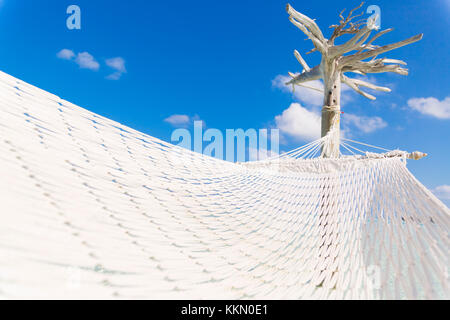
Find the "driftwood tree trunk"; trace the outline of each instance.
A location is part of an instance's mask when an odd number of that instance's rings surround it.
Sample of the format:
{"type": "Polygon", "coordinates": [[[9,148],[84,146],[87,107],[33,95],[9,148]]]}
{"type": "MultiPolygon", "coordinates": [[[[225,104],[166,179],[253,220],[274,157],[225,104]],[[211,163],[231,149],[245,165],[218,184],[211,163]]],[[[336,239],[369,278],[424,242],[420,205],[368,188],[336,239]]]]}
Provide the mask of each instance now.
{"type": "Polygon", "coordinates": [[[321,136],[324,137],[329,134],[330,136],[330,143],[323,146],[322,149],[322,155],[325,157],[339,157],[340,135],[340,104],[341,82],[341,73],[337,66],[337,62],[334,60],[327,61],[324,57],[324,61],[322,61],[323,70],[324,92],[324,100],[322,109],[321,128],[321,136]]]}

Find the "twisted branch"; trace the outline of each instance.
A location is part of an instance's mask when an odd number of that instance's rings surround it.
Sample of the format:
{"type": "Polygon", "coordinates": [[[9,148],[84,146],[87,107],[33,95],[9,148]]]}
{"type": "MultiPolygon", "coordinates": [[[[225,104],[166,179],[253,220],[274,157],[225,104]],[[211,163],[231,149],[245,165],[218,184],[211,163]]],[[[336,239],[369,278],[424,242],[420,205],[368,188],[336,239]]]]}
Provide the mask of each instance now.
{"type": "Polygon", "coordinates": [[[419,34],[417,35],[399,42],[383,46],[376,49],[358,53],[352,55],[346,56],[341,59],[341,64],[345,66],[355,62],[369,58],[395,49],[421,40],[424,34],[419,34]]]}
{"type": "Polygon", "coordinates": [[[357,7],[351,10],[347,18],[344,18],[342,14],[344,13],[345,9],[341,11],[339,15],[341,19],[339,25],[334,25],[330,26],[330,28],[334,27],[334,30],[332,35],[328,41],[329,44],[333,45],[336,38],[345,34],[354,34],[358,32],[360,28],[364,23],[363,21],[359,21],[355,24],[351,22],[354,18],[361,16],[365,13],[363,12],[354,16],[352,16],[353,12],[359,9],[363,6],[364,2],[360,2],[362,3],[357,7]],[[346,29],[344,28],[350,23],[350,27],[346,29]]]}

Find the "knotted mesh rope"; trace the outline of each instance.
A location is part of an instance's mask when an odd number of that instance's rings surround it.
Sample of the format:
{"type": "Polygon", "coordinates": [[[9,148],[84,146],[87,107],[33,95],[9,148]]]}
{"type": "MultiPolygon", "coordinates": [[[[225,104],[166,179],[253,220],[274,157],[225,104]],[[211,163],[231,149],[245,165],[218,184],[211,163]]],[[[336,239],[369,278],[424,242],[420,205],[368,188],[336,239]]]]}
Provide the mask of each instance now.
{"type": "Polygon", "coordinates": [[[284,157],[247,164],[230,163],[191,152],[136,131],[90,112],[0,72],[0,298],[269,298],[293,299],[374,298],[448,298],[449,209],[433,195],[408,171],[404,157],[344,157],[340,159],[299,159],[284,157]]]}

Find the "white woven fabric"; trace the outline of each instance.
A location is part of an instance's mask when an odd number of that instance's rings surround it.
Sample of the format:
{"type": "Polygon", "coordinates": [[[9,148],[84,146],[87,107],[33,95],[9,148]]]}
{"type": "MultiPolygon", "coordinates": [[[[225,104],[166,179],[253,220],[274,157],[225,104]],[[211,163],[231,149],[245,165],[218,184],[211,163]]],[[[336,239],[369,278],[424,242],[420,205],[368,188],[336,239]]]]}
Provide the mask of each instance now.
{"type": "Polygon", "coordinates": [[[97,115],[0,72],[0,298],[232,298],[330,299],[337,298],[441,298],[448,299],[449,209],[428,191],[406,168],[403,157],[331,160],[281,160],[275,167],[262,162],[254,164],[235,164],[200,155],[164,142],[97,115]]]}

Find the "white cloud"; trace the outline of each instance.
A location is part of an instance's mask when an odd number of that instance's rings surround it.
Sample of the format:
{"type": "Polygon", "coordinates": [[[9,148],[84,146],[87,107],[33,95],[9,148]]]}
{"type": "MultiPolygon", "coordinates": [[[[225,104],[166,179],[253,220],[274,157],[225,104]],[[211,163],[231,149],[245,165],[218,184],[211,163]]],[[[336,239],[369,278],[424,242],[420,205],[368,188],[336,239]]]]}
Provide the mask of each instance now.
{"type": "Polygon", "coordinates": [[[119,80],[121,78],[122,74],[121,72],[115,72],[111,74],[107,76],[106,75],[106,79],[111,80],[119,80]]]}
{"type": "Polygon", "coordinates": [[[450,96],[441,101],[433,97],[425,98],[413,98],[408,100],[407,103],[409,107],[420,112],[420,113],[434,117],[440,119],[450,119],[450,96]]]}
{"type": "Polygon", "coordinates": [[[450,200],[450,185],[442,185],[437,187],[432,190],[435,195],[440,199],[443,200],[450,200]]]}
{"type": "Polygon", "coordinates": [[[450,185],[442,185],[433,189],[432,191],[443,203],[449,207],[450,207],[450,185]]]}
{"type": "Polygon", "coordinates": [[[71,50],[67,49],[63,49],[57,53],[57,57],[64,60],[70,60],[74,58],[75,57],[75,53],[71,50]]]}
{"type": "MultiPolygon", "coordinates": [[[[306,104],[314,106],[321,106],[323,103],[323,93],[315,90],[302,87],[296,86],[293,95],[295,99],[300,101],[306,104]]],[[[291,79],[289,76],[281,75],[277,75],[272,81],[272,86],[280,89],[285,92],[292,92],[292,87],[284,84],[291,79]]],[[[321,81],[317,80],[313,80],[315,81],[308,82],[307,85],[320,89],[323,89],[323,85],[321,81]]]]}
{"type": "Polygon", "coordinates": [[[292,103],[289,108],[283,111],[282,114],[275,117],[275,122],[281,133],[285,134],[298,140],[314,140],[320,138],[320,130],[321,122],[320,115],[303,107],[298,103],[292,103]]]}
{"type": "Polygon", "coordinates": [[[186,125],[190,123],[191,120],[189,116],[188,115],[174,114],[163,120],[168,123],[169,123],[174,126],[186,125]]]}
{"type": "MultiPolygon", "coordinates": [[[[321,127],[321,115],[314,111],[309,110],[298,103],[292,103],[287,109],[283,111],[281,115],[277,115],[275,118],[276,127],[280,130],[282,136],[288,136],[301,141],[306,141],[318,139],[320,137],[321,127]]],[[[384,128],[388,125],[382,118],[378,117],[359,116],[352,114],[344,114],[341,119],[343,123],[341,131],[341,136],[343,137],[347,136],[349,132],[352,132],[351,127],[356,128],[359,132],[370,133],[384,128]]]]}
{"type": "Polygon", "coordinates": [[[116,58],[111,58],[106,60],[106,65],[115,70],[117,70],[116,71],[108,76],[107,75],[107,79],[113,80],[117,80],[121,78],[122,74],[127,72],[126,69],[125,64],[125,60],[121,57],[114,57],[116,58]]]}
{"type": "MultiPolygon", "coordinates": [[[[100,69],[100,64],[96,60],[91,54],[87,52],[83,52],[76,54],[71,50],[67,49],[63,49],[57,53],[57,57],[64,60],[70,60],[75,62],[81,68],[87,69],[91,70],[96,71],[100,69]]],[[[106,78],[110,80],[119,80],[123,74],[127,72],[125,65],[125,60],[121,57],[113,57],[115,58],[106,59],[105,64],[109,67],[116,71],[106,77],[106,78]]]]}
{"type": "Polygon", "coordinates": [[[92,55],[87,52],[78,53],[78,54],[75,60],[75,62],[80,66],[78,67],[88,69],[90,70],[97,71],[100,67],[99,63],[98,63],[92,55]]]}
{"type": "Polygon", "coordinates": [[[96,71],[100,68],[100,65],[95,59],[92,55],[87,52],[84,52],[76,54],[71,50],[67,49],[63,49],[57,53],[57,57],[64,60],[69,60],[73,61],[77,64],[78,64],[80,68],[88,69],[96,71]]]}
{"type": "Polygon", "coordinates": [[[106,60],[106,64],[110,67],[120,72],[126,72],[125,64],[125,60],[121,57],[114,57],[116,58],[111,58],[106,60]]]}
{"type": "Polygon", "coordinates": [[[345,127],[346,126],[350,126],[352,125],[364,133],[370,133],[380,129],[386,128],[387,124],[383,119],[379,117],[375,117],[359,116],[352,114],[347,114],[347,113],[340,117],[345,127]]]}
{"type": "MultiPolygon", "coordinates": [[[[306,108],[299,103],[292,103],[282,114],[275,117],[276,126],[280,129],[282,140],[287,136],[304,141],[317,139],[320,137],[321,117],[319,108],[323,103],[323,93],[310,89],[296,86],[293,96],[297,100],[310,107],[306,108]]],[[[350,130],[351,126],[352,128],[364,133],[370,133],[383,128],[388,125],[381,117],[375,117],[359,116],[345,113],[341,118],[343,122],[341,133],[342,138],[350,132],[355,130],[350,130]]],[[[284,84],[292,78],[288,76],[278,74],[272,82],[273,87],[278,88],[285,92],[292,92],[292,88],[284,84]]],[[[344,103],[351,100],[350,92],[354,91],[343,83],[341,90],[341,102],[344,103]]],[[[323,83],[318,80],[307,82],[307,85],[312,86],[319,89],[323,89],[323,83]]]]}

